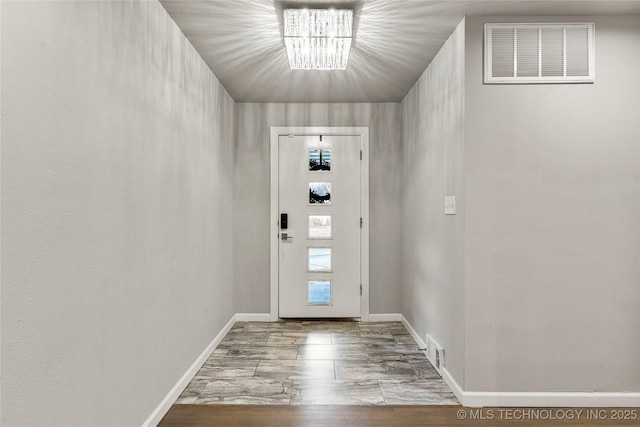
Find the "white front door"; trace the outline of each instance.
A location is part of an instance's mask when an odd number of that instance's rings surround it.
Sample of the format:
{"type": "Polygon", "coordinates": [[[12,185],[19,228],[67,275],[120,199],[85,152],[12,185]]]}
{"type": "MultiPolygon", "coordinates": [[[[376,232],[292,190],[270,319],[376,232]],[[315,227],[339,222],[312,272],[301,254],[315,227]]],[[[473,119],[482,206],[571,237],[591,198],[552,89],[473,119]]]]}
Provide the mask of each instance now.
{"type": "Polygon", "coordinates": [[[279,317],[301,317],[305,318],[332,317],[361,317],[361,307],[361,144],[359,136],[286,136],[279,136],[278,176],[279,234],[279,317]]]}

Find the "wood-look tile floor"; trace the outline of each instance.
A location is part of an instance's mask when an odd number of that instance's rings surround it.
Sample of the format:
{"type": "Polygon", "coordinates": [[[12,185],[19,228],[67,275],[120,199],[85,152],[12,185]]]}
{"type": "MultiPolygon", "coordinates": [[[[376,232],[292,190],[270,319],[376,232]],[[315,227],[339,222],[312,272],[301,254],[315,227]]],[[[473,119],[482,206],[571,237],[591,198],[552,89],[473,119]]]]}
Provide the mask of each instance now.
{"type": "Polygon", "coordinates": [[[273,323],[253,322],[237,322],[177,400],[175,404],[226,404],[335,405],[459,405],[455,396],[431,365],[401,322],[304,321],[293,320],[273,323]]]}

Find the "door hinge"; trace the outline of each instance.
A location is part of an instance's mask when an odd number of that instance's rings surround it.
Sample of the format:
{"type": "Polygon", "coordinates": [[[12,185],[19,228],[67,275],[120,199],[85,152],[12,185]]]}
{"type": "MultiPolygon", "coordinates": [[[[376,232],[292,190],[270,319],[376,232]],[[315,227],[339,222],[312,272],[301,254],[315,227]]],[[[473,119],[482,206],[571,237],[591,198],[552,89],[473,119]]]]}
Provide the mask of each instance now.
{"type": "Polygon", "coordinates": [[[360,226],[362,229],[363,225],[363,219],[361,216],[360,221],[360,226]]]}
{"type": "Polygon", "coordinates": [[[323,140],[323,136],[321,134],[319,137],[320,142],[324,141],[323,140]]]}
{"type": "Polygon", "coordinates": [[[362,295],[362,284],[360,284],[360,295],[362,295]]]}
{"type": "Polygon", "coordinates": [[[363,158],[363,152],[364,151],[360,150],[360,158],[361,162],[363,158]]]}

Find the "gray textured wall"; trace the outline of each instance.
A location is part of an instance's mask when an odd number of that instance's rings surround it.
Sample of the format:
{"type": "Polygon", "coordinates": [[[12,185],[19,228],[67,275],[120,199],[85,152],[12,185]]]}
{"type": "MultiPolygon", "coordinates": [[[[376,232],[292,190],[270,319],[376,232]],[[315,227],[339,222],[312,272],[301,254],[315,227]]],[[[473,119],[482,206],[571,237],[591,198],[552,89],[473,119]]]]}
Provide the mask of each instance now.
{"type": "Polygon", "coordinates": [[[596,84],[528,85],[482,85],[483,22],[505,22],[505,17],[468,18],[466,53],[465,225],[466,233],[466,344],[465,389],[471,391],[640,391],[640,274],[639,270],[640,230],[640,131],[638,118],[640,106],[640,20],[638,16],[614,17],[559,17],[553,18],[509,17],[507,21],[594,21],[596,25],[596,84]]]}
{"type": "Polygon", "coordinates": [[[235,193],[236,218],[234,235],[235,289],[237,312],[269,313],[269,223],[270,195],[269,134],[271,126],[370,126],[370,313],[395,313],[400,311],[401,273],[401,177],[402,163],[401,130],[401,107],[398,103],[376,104],[269,104],[237,103],[236,108],[235,193]]]}
{"type": "Polygon", "coordinates": [[[446,367],[459,384],[463,385],[464,347],[464,221],[465,216],[463,179],[464,165],[464,59],[465,28],[463,21],[456,29],[403,101],[404,198],[403,203],[404,260],[403,267],[404,282],[402,312],[423,339],[427,332],[445,348],[446,367]],[[444,198],[448,195],[456,195],[457,215],[444,216],[444,198]]]}
{"type": "Polygon", "coordinates": [[[2,230],[2,426],[140,426],[233,314],[232,239],[232,189],[233,101],[158,2],[2,2],[2,230]]]}

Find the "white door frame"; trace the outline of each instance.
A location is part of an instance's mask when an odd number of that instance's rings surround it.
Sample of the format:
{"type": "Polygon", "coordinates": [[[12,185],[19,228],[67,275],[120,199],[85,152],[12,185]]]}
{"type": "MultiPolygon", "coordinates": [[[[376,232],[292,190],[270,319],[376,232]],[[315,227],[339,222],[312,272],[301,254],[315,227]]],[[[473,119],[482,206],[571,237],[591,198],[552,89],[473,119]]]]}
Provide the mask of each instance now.
{"type": "Polygon", "coordinates": [[[369,321],[369,187],[369,127],[271,127],[270,136],[270,161],[271,171],[270,186],[271,190],[270,227],[270,321],[277,321],[279,317],[279,198],[279,137],[285,135],[294,135],[298,136],[313,135],[359,136],[361,141],[362,155],[361,180],[361,213],[363,220],[361,239],[361,276],[362,284],[361,307],[361,321],[369,321]]]}

